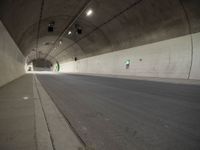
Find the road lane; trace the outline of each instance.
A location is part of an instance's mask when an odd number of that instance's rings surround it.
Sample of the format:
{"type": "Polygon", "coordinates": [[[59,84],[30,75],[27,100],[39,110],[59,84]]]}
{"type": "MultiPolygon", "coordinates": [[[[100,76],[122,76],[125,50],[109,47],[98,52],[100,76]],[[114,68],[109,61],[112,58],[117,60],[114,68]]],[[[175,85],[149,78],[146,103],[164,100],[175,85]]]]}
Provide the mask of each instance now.
{"type": "Polygon", "coordinates": [[[68,119],[73,127],[87,145],[96,150],[181,150],[200,150],[200,86],[188,85],[183,85],[145,81],[122,79],[76,75],[58,74],[60,75],[38,75],[38,78],[51,97],[53,98],[54,102],[67,119],[68,119]]]}

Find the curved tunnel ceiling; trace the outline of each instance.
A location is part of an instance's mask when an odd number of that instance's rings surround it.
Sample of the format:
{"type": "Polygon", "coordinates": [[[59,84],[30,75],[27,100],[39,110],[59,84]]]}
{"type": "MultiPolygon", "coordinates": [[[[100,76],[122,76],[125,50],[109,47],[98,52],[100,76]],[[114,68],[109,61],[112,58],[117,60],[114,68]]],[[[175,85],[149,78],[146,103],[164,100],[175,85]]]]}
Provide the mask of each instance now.
{"type": "Polygon", "coordinates": [[[15,41],[25,56],[29,56],[30,60],[35,59],[35,57],[48,59],[52,61],[69,61],[76,57],[79,59],[100,54],[132,47],[168,39],[200,31],[200,0],[116,0],[62,0],[18,0],[1,0],[0,5],[0,14],[1,19],[15,41]],[[48,25],[51,21],[55,22],[54,32],[47,32],[48,25]],[[82,34],[75,34],[75,24],[78,24],[82,30],[82,34]],[[85,11],[90,8],[95,12],[92,16],[88,17],[86,16],[85,11]],[[60,36],[69,24],[74,18],[77,18],[71,27],[61,36],[60,36]],[[66,34],[68,30],[72,31],[71,35],[66,34]],[[80,13],[82,9],[85,10],[81,13],[80,13]]]}

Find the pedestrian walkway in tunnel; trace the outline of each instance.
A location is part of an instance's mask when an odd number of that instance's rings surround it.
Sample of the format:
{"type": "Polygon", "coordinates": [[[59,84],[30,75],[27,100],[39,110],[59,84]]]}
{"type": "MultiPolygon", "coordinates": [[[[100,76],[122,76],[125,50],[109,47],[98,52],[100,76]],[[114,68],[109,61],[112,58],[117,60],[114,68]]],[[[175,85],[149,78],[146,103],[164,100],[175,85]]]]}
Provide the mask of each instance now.
{"type": "Polygon", "coordinates": [[[0,149],[3,150],[34,150],[36,149],[35,132],[35,127],[34,98],[33,92],[32,75],[29,75],[22,77],[0,88],[0,149]]]}
{"type": "Polygon", "coordinates": [[[37,80],[34,75],[30,74],[29,75],[25,75],[6,85],[0,88],[0,150],[67,150],[65,149],[74,150],[84,150],[84,145],[77,136],[72,130],[69,124],[60,113],[52,102],[50,98],[37,80]]]}

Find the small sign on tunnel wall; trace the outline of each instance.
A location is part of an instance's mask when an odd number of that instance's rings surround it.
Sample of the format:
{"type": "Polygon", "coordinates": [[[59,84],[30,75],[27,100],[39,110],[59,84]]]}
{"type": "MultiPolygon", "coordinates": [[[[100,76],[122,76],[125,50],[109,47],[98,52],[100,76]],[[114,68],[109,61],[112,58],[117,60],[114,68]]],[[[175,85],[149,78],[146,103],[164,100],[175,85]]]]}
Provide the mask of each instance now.
{"type": "Polygon", "coordinates": [[[126,69],[129,69],[131,61],[130,60],[129,58],[128,61],[127,59],[125,63],[126,69]]]}

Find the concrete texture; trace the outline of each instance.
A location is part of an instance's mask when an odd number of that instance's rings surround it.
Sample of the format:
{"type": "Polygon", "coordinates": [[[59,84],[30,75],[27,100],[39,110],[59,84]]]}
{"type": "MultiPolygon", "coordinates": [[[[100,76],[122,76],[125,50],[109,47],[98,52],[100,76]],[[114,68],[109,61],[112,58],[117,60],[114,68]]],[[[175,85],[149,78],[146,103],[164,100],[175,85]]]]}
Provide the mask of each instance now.
{"type": "Polygon", "coordinates": [[[36,150],[35,128],[35,117],[34,102],[32,80],[32,75],[27,75],[29,76],[24,76],[8,84],[2,88],[0,88],[0,149],[3,150],[36,150]]]}
{"type": "Polygon", "coordinates": [[[189,78],[194,79],[200,79],[200,33],[195,33],[197,34],[194,34],[192,38],[193,42],[193,58],[191,72],[191,77],[189,78]]]}
{"type": "Polygon", "coordinates": [[[37,150],[54,150],[52,141],[49,128],[48,127],[46,120],[44,111],[41,103],[41,99],[39,94],[38,91],[36,81],[34,76],[32,81],[33,83],[33,92],[35,100],[34,99],[35,109],[35,131],[37,142],[37,150]]]}
{"type": "MultiPolygon", "coordinates": [[[[85,12],[80,16],[76,22],[83,28],[83,34],[81,35],[64,36],[62,39],[65,46],[59,46],[59,39],[56,44],[57,49],[52,51],[51,56],[62,62],[72,61],[75,56],[79,59],[105,53],[129,48],[143,45],[160,41],[198,32],[200,31],[200,11],[199,9],[200,1],[198,0],[124,0],[94,0],[87,6],[95,11],[92,17],[85,17],[85,12]],[[58,57],[57,54],[63,50],[63,52],[58,57]],[[69,47],[73,42],[77,42],[74,45],[69,47]]],[[[52,0],[44,1],[44,5],[42,8],[41,5],[43,0],[20,0],[22,1],[1,0],[0,5],[0,16],[6,26],[14,39],[19,46],[21,50],[26,56],[30,54],[30,59],[33,59],[35,55],[30,53],[36,53],[32,50],[37,47],[36,43],[39,42],[37,50],[47,55],[54,42],[70,21],[77,13],[86,1],[87,0],[72,1],[74,0],[52,0]],[[50,21],[55,21],[55,30],[52,34],[47,32],[47,26],[50,21]],[[37,36],[38,32],[38,25],[39,21],[39,41],[37,36]]],[[[75,32],[74,25],[70,29],[73,33],[75,32]]],[[[51,60],[51,57],[46,58],[51,60]]],[[[55,61],[53,58],[51,61],[55,61]]]]}
{"type": "MultiPolygon", "coordinates": [[[[199,46],[200,34],[200,17],[199,0],[129,0],[92,0],[81,14],[77,14],[85,4],[87,0],[72,1],[58,0],[34,0],[22,0],[19,2],[14,2],[10,0],[1,0],[0,5],[0,16],[5,25],[22,52],[27,57],[27,61],[46,59],[50,61],[55,65],[58,61],[62,66],[62,71],[67,72],[91,73],[100,74],[122,75],[141,76],[167,78],[196,79],[200,79],[200,50],[199,46]],[[54,32],[48,32],[47,28],[49,23],[55,20],[55,25],[54,32]],[[75,24],[78,24],[82,29],[82,34],[76,34],[75,24]],[[93,15],[89,17],[86,16],[86,10],[90,8],[94,11],[93,15]],[[73,25],[67,31],[63,32],[74,18],[77,18],[73,25]],[[131,60],[131,64],[129,69],[125,69],[125,61],[131,60]],[[72,62],[76,57],[80,61],[72,62]],[[67,34],[69,30],[73,33],[70,35],[67,34]],[[7,11],[9,7],[13,11],[7,11]]],[[[42,67],[42,63],[38,63],[39,67],[42,67]]]]}
{"type": "Polygon", "coordinates": [[[61,64],[60,66],[61,72],[87,73],[100,74],[120,75],[137,76],[155,77],[164,78],[177,78],[188,79],[186,78],[195,79],[200,79],[200,60],[199,62],[200,48],[199,44],[200,42],[200,33],[195,33],[197,34],[189,35],[172,39],[150,44],[119,51],[105,54],[87,58],[76,61],[61,64]],[[126,61],[130,59],[130,66],[127,70],[126,65],[126,61]]]}
{"type": "MultiPolygon", "coordinates": [[[[49,131],[49,134],[51,138],[51,145],[47,144],[45,144],[47,140],[44,141],[44,140],[39,141],[40,149],[47,150],[45,149],[52,150],[50,149],[57,150],[84,150],[84,146],[72,130],[70,126],[62,115],[58,110],[54,104],[49,96],[43,88],[40,83],[36,78],[35,81],[35,82],[40,101],[40,104],[43,110],[44,115],[44,119],[45,117],[47,123],[47,127],[49,131]],[[52,148],[50,147],[48,146],[52,146],[52,148]]],[[[40,139],[45,139],[47,138],[43,138],[42,135],[40,135],[40,139]]],[[[44,132],[45,131],[41,130],[42,134],[44,132]]],[[[38,125],[40,125],[39,122],[38,125]]],[[[40,134],[41,134],[41,133],[37,132],[40,134]]]]}
{"type": "Polygon", "coordinates": [[[3,150],[67,150],[65,149],[74,150],[84,150],[84,147],[77,137],[73,132],[71,128],[63,117],[52,102],[51,98],[47,94],[38,81],[36,83],[36,79],[33,80],[33,75],[29,74],[21,77],[6,85],[0,88],[0,149],[3,150]]]}
{"type": "Polygon", "coordinates": [[[110,78],[75,75],[57,74],[55,75],[38,75],[38,78],[51,97],[52,97],[54,102],[79,134],[89,148],[97,150],[131,150],[135,149],[142,150],[166,150],[170,149],[183,150],[200,150],[200,123],[199,119],[200,111],[200,105],[199,101],[200,97],[200,86],[172,84],[147,81],[110,78]]]}
{"type": "Polygon", "coordinates": [[[4,26],[0,20],[0,22],[0,61],[0,87],[13,80],[19,77],[25,73],[24,67],[25,61],[24,61],[25,59],[23,55],[9,34],[4,26]]]}

